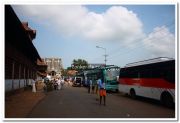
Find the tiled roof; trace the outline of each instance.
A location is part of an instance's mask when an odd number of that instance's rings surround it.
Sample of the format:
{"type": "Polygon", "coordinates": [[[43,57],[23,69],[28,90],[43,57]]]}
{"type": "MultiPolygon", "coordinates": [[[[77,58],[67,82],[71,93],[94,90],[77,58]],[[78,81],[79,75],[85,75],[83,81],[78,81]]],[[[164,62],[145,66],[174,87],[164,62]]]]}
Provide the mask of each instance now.
{"type": "MultiPolygon", "coordinates": [[[[40,61],[41,59],[39,55],[37,50],[31,41],[32,41],[33,38],[35,38],[35,31],[30,31],[32,34],[29,35],[26,31],[27,30],[23,27],[21,22],[10,5],[5,5],[5,38],[5,44],[9,44],[13,46],[15,48],[20,52],[23,54],[30,60],[34,63],[36,63],[38,58],[40,61]]],[[[29,27],[26,29],[30,29],[29,27]]]]}
{"type": "Polygon", "coordinates": [[[28,34],[30,39],[33,40],[36,36],[36,30],[31,29],[28,25],[28,22],[22,22],[22,25],[28,34]]]}
{"type": "Polygon", "coordinates": [[[47,67],[47,65],[42,58],[41,61],[38,59],[37,60],[37,65],[46,65],[47,67]]]}

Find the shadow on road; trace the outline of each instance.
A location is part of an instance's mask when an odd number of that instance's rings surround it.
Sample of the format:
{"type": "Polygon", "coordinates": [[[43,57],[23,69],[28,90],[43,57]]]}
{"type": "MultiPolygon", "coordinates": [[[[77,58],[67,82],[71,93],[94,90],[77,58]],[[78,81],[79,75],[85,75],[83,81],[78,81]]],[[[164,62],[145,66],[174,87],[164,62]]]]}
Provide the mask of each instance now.
{"type": "Polygon", "coordinates": [[[175,109],[175,105],[172,107],[168,107],[163,105],[161,101],[153,99],[140,96],[136,96],[136,98],[134,99],[130,97],[130,95],[118,92],[119,93],[113,92],[107,92],[110,94],[123,97],[125,98],[129,98],[129,99],[137,101],[146,103],[158,106],[167,108],[172,109],[176,110],[175,109]]]}

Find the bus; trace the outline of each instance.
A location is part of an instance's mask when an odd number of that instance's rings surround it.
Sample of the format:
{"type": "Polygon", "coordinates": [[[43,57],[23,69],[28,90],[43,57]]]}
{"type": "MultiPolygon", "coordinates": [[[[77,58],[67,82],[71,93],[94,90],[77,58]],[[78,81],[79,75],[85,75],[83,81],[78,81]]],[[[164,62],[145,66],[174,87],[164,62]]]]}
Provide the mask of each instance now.
{"type": "Polygon", "coordinates": [[[154,99],[159,100],[165,105],[170,107],[174,106],[175,102],[175,60],[170,58],[162,57],[158,57],[160,58],[151,59],[143,61],[128,64],[123,68],[120,69],[119,80],[119,91],[128,94],[133,98],[136,98],[136,96],[140,96],[154,99]]]}
{"type": "Polygon", "coordinates": [[[95,68],[91,70],[85,71],[85,83],[88,84],[88,81],[91,80],[92,80],[92,83],[95,84],[97,83],[97,79],[99,78],[106,83],[106,90],[109,91],[109,90],[114,91],[118,91],[118,81],[117,77],[119,76],[119,67],[117,66],[111,65],[107,65],[109,66],[103,66],[95,68]]]}

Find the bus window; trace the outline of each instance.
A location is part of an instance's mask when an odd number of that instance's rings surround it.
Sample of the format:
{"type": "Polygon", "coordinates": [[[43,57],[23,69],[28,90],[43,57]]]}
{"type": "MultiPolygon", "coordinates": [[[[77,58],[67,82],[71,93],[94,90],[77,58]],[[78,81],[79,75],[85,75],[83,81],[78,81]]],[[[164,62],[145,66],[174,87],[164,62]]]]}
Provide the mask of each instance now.
{"type": "Polygon", "coordinates": [[[171,69],[172,70],[168,70],[164,72],[163,78],[169,82],[171,83],[175,83],[175,70],[171,69]]]}
{"type": "Polygon", "coordinates": [[[116,78],[119,74],[119,69],[111,68],[113,69],[107,69],[105,74],[106,78],[106,80],[116,80],[118,78],[116,78]]]}

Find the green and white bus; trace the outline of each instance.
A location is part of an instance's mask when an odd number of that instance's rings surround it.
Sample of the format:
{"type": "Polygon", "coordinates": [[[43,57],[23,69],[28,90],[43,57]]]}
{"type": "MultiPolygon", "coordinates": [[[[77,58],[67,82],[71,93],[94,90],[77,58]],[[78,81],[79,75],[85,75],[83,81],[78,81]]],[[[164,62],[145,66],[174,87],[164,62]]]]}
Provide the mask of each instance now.
{"type": "Polygon", "coordinates": [[[109,66],[98,67],[91,70],[85,71],[84,70],[85,81],[85,85],[88,86],[89,86],[89,80],[92,80],[93,85],[95,85],[96,84],[98,79],[101,78],[102,81],[105,81],[106,85],[106,89],[107,91],[109,90],[114,91],[118,91],[118,80],[119,72],[120,68],[117,66],[111,65],[107,65],[109,66]]]}

